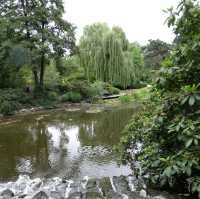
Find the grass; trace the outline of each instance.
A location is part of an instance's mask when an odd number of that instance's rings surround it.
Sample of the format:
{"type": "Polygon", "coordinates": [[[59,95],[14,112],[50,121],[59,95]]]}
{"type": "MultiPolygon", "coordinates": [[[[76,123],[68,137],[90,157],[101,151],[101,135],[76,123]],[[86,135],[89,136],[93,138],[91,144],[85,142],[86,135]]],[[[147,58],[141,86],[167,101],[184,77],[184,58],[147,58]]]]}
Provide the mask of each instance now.
{"type": "Polygon", "coordinates": [[[149,99],[151,87],[149,85],[148,87],[140,88],[141,89],[136,89],[124,91],[125,95],[118,98],[119,99],[104,100],[104,104],[107,104],[113,106],[118,106],[122,104],[134,102],[134,101],[137,102],[141,102],[145,101],[149,99]]]}
{"type": "Polygon", "coordinates": [[[134,92],[132,93],[132,97],[134,100],[145,101],[143,100],[148,100],[151,88],[150,86],[148,87],[147,87],[139,89],[134,90],[134,92]]]}
{"type": "Polygon", "coordinates": [[[125,96],[121,96],[120,95],[119,100],[122,104],[131,102],[132,100],[130,95],[123,95],[125,96]]]}
{"type": "MultiPolygon", "coordinates": [[[[10,89],[8,90],[0,90],[0,115],[11,115],[21,109],[34,107],[41,106],[46,109],[51,109],[56,107],[58,103],[67,102],[79,102],[83,99],[82,98],[81,94],[77,92],[68,92],[61,96],[60,93],[49,91],[39,97],[35,98],[32,94],[28,94],[21,90],[10,89]]],[[[122,104],[130,103],[135,101],[137,102],[141,102],[148,99],[149,97],[150,87],[144,87],[146,88],[136,89],[132,90],[122,91],[125,95],[122,96],[117,99],[105,100],[98,100],[97,102],[92,100],[92,102],[94,102],[97,104],[103,104],[111,106],[119,106],[122,104]]]]}

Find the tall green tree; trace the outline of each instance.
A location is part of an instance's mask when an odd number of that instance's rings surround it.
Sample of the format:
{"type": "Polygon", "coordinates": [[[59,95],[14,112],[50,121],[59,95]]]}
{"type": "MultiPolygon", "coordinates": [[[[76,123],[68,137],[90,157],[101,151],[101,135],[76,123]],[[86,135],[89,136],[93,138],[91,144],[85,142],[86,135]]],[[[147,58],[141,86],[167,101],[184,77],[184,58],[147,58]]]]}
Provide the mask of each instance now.
{"type": "Polygon", "coordinates": [[[80,39],[79,46],[79,50],[81,62],[81,64],[85,70],[85,74],[88,80],[91,81],[92,81],[98,78],[97,75],[98,59],[99,53],[102,47],[102,41],[106,34],[108,34],[110,30],[106,23],[96,23],[85,27],[84,30],[82,37],[80,39]]]}
{"type": "Polygon", "coordinates": [[[119,40],[122,46],[123,51],[127,51],[129,44],[129,42],[127,38],[126,39],[126,35],[122,28],[118,26],[114,26],[112,29],[112,31],[116,36],[119,40]]]}
{"type": "Polygon", "coordinates": [[[188,192],[192,195],[193,194],[192,198],[200,198],[200,110],[200,34],[200,5],[199,1],[193,0],[181,0],[177,10],[169,9],[170,15],[168,19],[168,25],[173,27],[176,37],[176,41],[175,46],[171,54],[171,65],[168,65],[161,69],[160,73],[160,77],[153,89],[151,100],[146,105],[143,112],[133,120],[131,124],[127,129],[128,133],[128,137],[127,141],[124,145],[126,149],[127,144],[131,148],[136,146],[138,142],[142,142],[142,149],[136,154],[135,158],[141,162],[142,172],[144,175],[148,174],[148,179],[156,185],[165,188],[171,188],[182,193],[188,192]]]}
{"type": "Polygon", "coordinates": [[[14,29],[15,31],[15,26],[13,26],[7,18],[0,18],[0,88],[16,87],[18,85],[16,80],[19,78],[19,73],[21,69],[21,66],[26,64],[27,62],[28,64],[28,50],[24,49],[22,44],[17,44],[16,40],[15,39],[17,38],[14,29]]]}
{"type": "Polygon", "coordinates": [[[63,19],[64,8],[62,0],[12,0],[8,1],[3,1],[0,6],[0,15],[1,19],[5,20],[9,25],[7,28],[7,35],[10,31],[8,30],[11,29],[14,35],[14,42],[23,46],[30,51],[30,63],[33,73],[35,83],[35,87],[42,89],[44,85],[44,78],[45,68],[48,64],[50,59],[57,56],[62,56],[67,52],[71,52],[73,49],[75,44],[74,29],[75,29],[73,25],[63,19]]]}
{"type": "Polygon", "coordinates": [[[135,85],[140,84],[140,81],[145,80],[146,77],[147,79],[147,68],[145,68],[144,63],[144,55],[143,55],[141,46],[136,42],[134,43],[129,44],[129,50],[128,50],[131,54],[131,59],[130,57],[133,66],[132,67],[131,78],[131,85],[135,85]]]}
{"type": "Polygon", "coordinates": [[[149,43],[143,48],[144,54],[145,66],[149,68],[155,69],[159,69],[161,68],[161,64],[163,60],[169,56],[170,52],[171,48],[172,49],[171,45],[158,39],[156,40],[149,40],[149,43]]]}
{"type": "Polygon", "coordinates": [[[142,57],[142,52],[140,50],[137,52],[129,49],[129,43],[124,32],[121,28],[116,26],[111,29],[105,24],[98,23],[86,27],[83,34],[81,38],[79,47],[80,51],[81,65],[84,67],[86,75],[89,81],[99,80],[110,83],[114,85],[122,88],[126,88],[131,85],[134,81],[130,79],[134,77],[140,75],[140,77],[137,77],[139,80],[142,74],[135,71],[142,69],[143,62],[142,57]],[[141,57],[137,59],[137,56],[141,56],[141,57]]]}

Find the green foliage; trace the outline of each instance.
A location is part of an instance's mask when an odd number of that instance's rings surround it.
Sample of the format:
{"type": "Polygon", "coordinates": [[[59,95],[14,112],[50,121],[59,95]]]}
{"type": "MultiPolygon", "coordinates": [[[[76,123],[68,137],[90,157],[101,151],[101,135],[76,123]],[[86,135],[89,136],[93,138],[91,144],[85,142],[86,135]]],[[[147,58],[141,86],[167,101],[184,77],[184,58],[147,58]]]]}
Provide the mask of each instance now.
{"type": "Polygon", "coordinates": [[[6,40],[6,37],[2,42],[0,37],[0,66],[1,64],[0,71],[0,88],[10,88],[8,87],[16,88],[22,86],[24,86],[29,76],[31,75],[27,74],[27,67],[25,67],[25,63],[29,63],[27,61],[27,53],[23,46],[18,46],[9,40],[6,40]],[[25,76],[28,75],[28,77],[25,76]]]}
{"type": "MultiPolygon", "coordinates": [[[[146,83],[148,80],[148,78],[149,74],[147,68],[144,67],[144,60],[141,48],[138,43],[133,43],[129,45],[129,47],[128,51],[124,52],[124,64],[127,75],[126,81],[127,87],[132,88],[139,88],[147,86],[146,85],[145,81],[146,83]]],[[[118,86],[120,86],[119,84],[118,86]]]]}
{"type": "Polygon", "coordinates": [[[96,83],[95,81],[92,85],[91,83],[91,90],[93,94],[92,95],[97,97],[98,96],[102,96],[109,93],[107,91],[105,88],[105,83],[98,81],[96,83]]]}
{"type": "Polygon", "coordinates": [[[161,65],[162,65],[162,61],[166,59],[169,55],[172,47],[171,45],[162,41],[158,39],[156,40],[149,40],[149,42],[144,48],[144,55],[145,67],[155,69],[160,69],[161,65]]]}
{"type": "Polygon", "coordinates": [[[27,93],[20,89],[2,89],[4,90],[0,90],[0,114],[7,115],[13,114],[21,109],[31,108],[34,107],[41,106],[45,108],[51,108],[55,105],[54,104],[58,102],[59,97],[60,93],[57,91],[46,90],[43,92],[42,93],[40,92],[33,95],[33,93],[27,93]]]}
{"type": "Polygon", "coordinates": [[[51,60],[49,65],[48,68],[48,69],[44,75],[44,77],[45,87],[53,89],[56,89],[58,86],[60,82],[60,77],[59,72],[58,72],[53,60],[51,60]]]}
{"type": "Polygon", "coordinates": [[[140,49],[139,45],[131,44],[129,48],[129,43],[123,30],[119,27],[114,27],[111,29],[105,24],[98,24],[100,23],[89,26],[86,26],[84,32],[83,36],[81,38],[79,47],[80,55],[80,64],[84,69],[85,75],[89,81],[101,81],[110,83],[115,86],[122,88],[132,87],[136,81],[138,85],[144,76],[144,63],[141,49],[140,49]]]}
{"type": "Polygon", "coordinates": [[[129,42],[126,37],[126,35],[122,28],[118,26],[114,26],[112,29],[112,31],[117,37],[121,44],[122,48],[123,51],[127,51],[127,50],[129,46],[129,42]]]}
{"type": "Polygon", "coordinates": [[[58,98],[58,93],[54,91],[49,91],[47,94],[47,98],[52,101],[56,101],[58,98]]]}
{"type": "Polygon", "coordinates": [[[61,97],[61,101],[64,102],[71,102],[76,103],[81,101],[82,99],[82,97],[80,93],[74,92],[70,91],[72,92],[68,92],[61,97]]]}
{"type": "Polygon", "coordinates": [[[32,97],[23,92],[22,90],[18,89],[9,89],[5,90],[0,90],[0,114],[7,115],[13,114],[16,111],[22,107],[22,104],[29,104],[31,101],[32,97]]]}
{"type": "Polygon", "coordinates": [[[97,74],[97,67],[98,54],[102,46],[102,40],[104,37],[109,31],[109,27],[105,24],[96,23],[90,26],[86,26],[84,29],[84,31],[83,35],[80,40],[79,48],[81,61],[81,65],[84,69],[85,71],[85,75],[89,81],[93,81],[96,78],[97,74]]]}
{"type": "MultiPolygon", "coordinates": [[[[33,73],[33,74],[36,89],[42,89],[44,85],[44,79],[45,69],[49,64],[49,60],[58,56],[63,56],[66,51],[72,52],[75,44],[74,29],[75,29],[73,25],[63,19],[64,7],[62,1],[58,0],[35,1],[29,0],[23,1],[17,0],[15,1],[2,1],[0,7],[0,28],[0,41],[5,41],[0,46],[0,61],[2,56],[3,65],[6,69],[10,68],[10,64],[4,60],[8,60],[15,63],[16,69],[25,65],[29,65],[33,73]],[[13,44],[11,48],[4,45],[7,43],[13,44]]],[[[8,75],[14,71],[7,70],[6,73],[8,75]]]]}
{"type": "Polygon", "coordinates": [[[122,141],[122,152],[126,151],[124,157],[126,160],[132,157],[127,151],[133,150],[137,147],[138,143],[142,143],[142,149],[133,157],[141,162],[142,174],[149,174],[148,180],[156,185],[166,188],[172,187],[179,192],[189,192],[195,196],[200,197],[200,133],[200,89],[199,85],[200,81],[199,59],[200,55],[199,47],[200,39],[199,33],[200,29],[199,25],[200,21],[200,6],[198,1],[188,0],[190,1],[183,1],[179,4],[178,11],[175,12],[170,9],[170,16],[168,20],[169,25],[173,25],[176,35],[176,40],[175,47],[171,55],[170,59],[166,61],[160,73],[160,77],[157,82],[152,91],[152,95],[149,101],[145,104],[144,109],[138,116],[133,119],[131,123],[124,131],[125,135],[122,141]]]}
{"type": "Polygon", "coordinates": [[[129,46],[129,51],[133,53],[132,54],[133,64],[137,67],[144,67],[144,57],[143,57],[144,55],[142,54],[142,50],[139,44],[137,43],[131,43],[129,46]]]}
{"type": "Polygon", "coordinates": [[[127,95],[123,96],[120,96],[119,99],[121,103],[129,103],[131,101],[131,97],[127,95]]]}
{"type": "Polygon", "coordinates": [[[173,66],[173,62],[172,57],[169,56],[167,57],[161,62],[161,66],[165,68],[168,68],[173,66]]]}
{"type": "Polygon", "coordinates": [[[148,100],[150,96],[150,92],[151,86],[147,86],[147,87],[139,89],[135,89],[133,92],[132,97],[136,100],[141,101],[148,100]]]}
{"type": "Polygon", "coordinates": [[[80,58],[76,55],[72,55],[74,56],[69,56],[62,58],[57,59],[59,58],[57,58],[55,62],[56,67],[61,76],[65,76],[69,78],[70,79],[72,79],[74,74],[75,75],[76,75],[80,73],[83,73],[83,70],[80,65],[80,58]]]}
{"type": "Polygon", "coordinates": [[[105,82],[96,81],[98,82],[95,82],[89,85],[87,89],[87,94],[86,96],[93,101],[96,97],[97,98],[104,96],[109,95],[119,94],[120,90],[114,87],[108,83],[103,83],[105,82]]]}
{"type": "Polygon", "coordinates": [[[10,115],[14,114],[15,110],[16,112],[17,107],[16,103],[7,101],[3,101],[0,105],[0,113],[4,115],[10,115]]]}
{"type": "Polygon", "coordinates": [[[119,94],[120,93],[120,89],[117,88],[112,86],[111,84],[107,83],[104,84],[105,90],[107,90],[108,94],[111,95],[119,94]]]}

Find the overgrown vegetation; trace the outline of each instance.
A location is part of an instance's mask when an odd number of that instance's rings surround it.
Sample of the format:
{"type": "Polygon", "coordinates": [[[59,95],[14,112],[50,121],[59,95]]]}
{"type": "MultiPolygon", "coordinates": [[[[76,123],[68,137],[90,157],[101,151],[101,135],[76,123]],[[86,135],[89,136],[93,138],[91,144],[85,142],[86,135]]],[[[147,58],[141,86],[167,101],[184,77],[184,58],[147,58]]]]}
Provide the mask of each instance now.
{"type": "Polygon", "coordinates": [[[16,1],[5,1],[1,3],[0,8],[0,94],[1,98],[0,102],[0,114],[6,115],[11,114],[20,109],[35,106],[43,106],[48,107],[57,103],[64,102],[79,102],[83,100],[89,102],[93,102],[102,96],[107,95],[117,94],[121,91],[118,89],[137,88],[144,87],[149,81],[147,69],[144,66],[144,61],[142,49],[138,43],[129,43],[123,30],[119,27],[114,27],[111,29],[105,24],[98,23],[85,27],[83,35],[80,40],[79,44],[75,47],[75,26],[69,22],[63,19],[64,9],[63,2],[59,0],[36,1],[26,0],[18,0],[16,1]]]}
{"type": "Polygon", "coordinates": [[[173,50],[168,60],[163,63],[164,68],[160,72],[158,81],[153,88],[150,100],[144,105],[144,109],[138,115],[133,118],[131,122],[124,131],[124,136],[121,141],[122,147],[123,159],[127,161],[139,160],[142,168],[142,176],[148,174],[147,180],[157,186],[164,188],[171,188],[180,193],[188,192],[195,197],[200,197],[200,110],[200,59],[199,61],[200,53],[200,6],[198,1],[192,0],[187,1],[182,0],[179,5],[176,11],[169,9],[170,15],[168,19],[168,25],[173,26],[176,37],[173,50]],[[137,154],[133,157],[130,152],[138,147],[138,143],[142,143],[142,149],[138,150],[137,154]]]}
{"type": "Polygon", "coordinates": [[[177,10],[169,9],[168,26],[173,27],[176,37],[172,45],[159,40],[150,40],[146,46],[141,46],[136,42],[130,44],[124,31],[118,26],[110,28],[105,23],[97,23],[84,27],[84,32],[77,46],[75,44],[75,26],[69,22],[63,19],[64,9],[63,2],[59,0],[34,1],[30,0],[13,0],[9,1],[2,1],[0,5],[0,115],[10,115],[23,108],[29,108],[35,106],[52,107],[59,103],[71,102],[76,103],[83,101],[93,102],[103,96],[119,94],[121,89],[131,89],[142,88],[119,98],[118,102],[122,104],[136,100],[144,103],[143,111],[136,115],[124,131],[124,136],[121,141],[121,151],[125,161],[139,160],[142,168],[142,176],[148,174],[148,180],[157,186],[164,188],[172,188],[182,192],[187,191],[192,194],[200,196],[200,91],[200,6],[198,0],[181,0],[177,10]],[[159,78],[153,87],[150,96],[149,91],[150,87],[146,87],[155,77],[159,78]],[[130,152],[138,147],[138,143],[142,144],[142,149],[138,150],[134,157],[130,152]]]}
{"type": "Polygon", "coordinates": [[[94,81],[96,80],[110,83],[111,84],[120,88],[126,89],[128,87],[137,87],[145,81],[147,76],[147,73],[144,67],[144,63],[143,56],[141,48],[138,44],[134,43],[130,44],[127,39],[125,34],[120,27],[114,27],[111,29],[105,24],[97,23],[90,26],[86,26],[84,30],[83,36],[81,37],[79,49],[80,55],[81,64],[84,68],[86,77],[90,81],[94,81]]]}
{"type": "Polygon", "coordinates": [[[2,1],[0,7],[0,26],[1,30],[0,37],[0,44],[1,70],[0,88],[12,86],[16,87],[16,83],[12,85],[12,77],[18,74],[21,67],[27,65],[30,67],[34,78],[35,88],[41,90],[44,88],[44,81],[45,69],[51,59],[60,56],[62,56],[68,51],[72,52],[75,44],[74,29],[73,25],[63,19],[64,9],[63,2],[58,0],[37,1],[25,0],[27,1],[20,0],[15,1],[2,1]],[[7,85],[6,79],[11,84],[7,85]]]}

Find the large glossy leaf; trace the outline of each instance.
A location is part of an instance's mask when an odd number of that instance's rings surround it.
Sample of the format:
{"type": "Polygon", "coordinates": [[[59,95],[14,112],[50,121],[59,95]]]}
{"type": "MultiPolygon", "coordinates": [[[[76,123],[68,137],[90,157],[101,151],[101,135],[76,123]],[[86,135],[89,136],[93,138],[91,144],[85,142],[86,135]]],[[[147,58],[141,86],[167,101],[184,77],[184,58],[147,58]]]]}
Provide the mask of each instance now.
{"type": "Polygon", "coordinates": [[[181,102],[181,105],[183,105],[188,101],[189,97],[190,96],[186,96],[181,102]]]}
{"type": "Polygon", "coordinates": [[[187,149],[188,148],[191,146],[191,145],[193,141],[193,139],[192,138],[188,140],[185,145],[187,149]]]}
{"type": "Polygon", "coordinates": [[[192,106],[195,104],[195,97],[194,96],[190,96],[189,101],[189,105],[192,106]]]}
{"type": "Polygon", "coordinates": [[[200,95],[198,94],[195,95],[196,100],[200,101],[200,95]]]}
{"type": "Polygon", "coordinates": [[[172,173],[172,168],[170,167],[168,167],[164,170],[163,174],[167,176],[167,177],[171,177],[172,173]]]}

